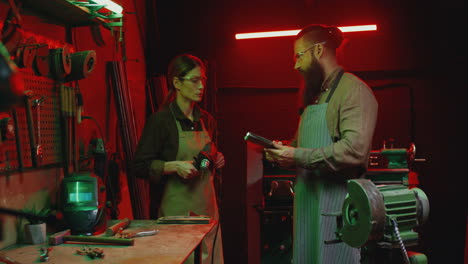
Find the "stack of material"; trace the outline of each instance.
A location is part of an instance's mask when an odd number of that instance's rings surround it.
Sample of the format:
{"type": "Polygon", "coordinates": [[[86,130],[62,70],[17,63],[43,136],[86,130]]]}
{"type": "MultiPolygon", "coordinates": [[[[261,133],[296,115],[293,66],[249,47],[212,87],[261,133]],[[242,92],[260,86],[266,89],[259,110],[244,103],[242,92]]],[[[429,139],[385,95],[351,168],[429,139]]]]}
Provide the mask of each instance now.
{"type": "Polygon", "coordinates": [[[123,62],[119,61],[109,61],[106,66],[107,78],[108,84],[111,88],[115,97],[114,99],[116,106],[123,147],[125,156],[127,177],[134,218],[137,219],[149,219],[149,182],[145,179],[138,178],[130,171],[131,160],[133,159],[138,141],[138,138],[132,102],[130,93],[127,84],[126,74],[123,62]]]}

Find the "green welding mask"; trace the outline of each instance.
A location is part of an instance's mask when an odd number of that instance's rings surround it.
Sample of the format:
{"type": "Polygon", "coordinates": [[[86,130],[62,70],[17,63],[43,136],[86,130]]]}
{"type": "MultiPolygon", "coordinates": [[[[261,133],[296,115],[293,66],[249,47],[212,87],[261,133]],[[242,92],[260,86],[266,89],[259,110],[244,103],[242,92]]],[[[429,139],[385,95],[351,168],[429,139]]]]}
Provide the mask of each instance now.
{"type": "Polygon", "coordinates": [[[84,173],[76,173],[71,176],[64,178],[62,184],[62,195],[63,213],[64,219],[73,234],[80,235],[92,235],[98,233],[99,226],[105,221],[104,205],[100,201],[99,196],[98,179],[86,172],[84,173]]]}

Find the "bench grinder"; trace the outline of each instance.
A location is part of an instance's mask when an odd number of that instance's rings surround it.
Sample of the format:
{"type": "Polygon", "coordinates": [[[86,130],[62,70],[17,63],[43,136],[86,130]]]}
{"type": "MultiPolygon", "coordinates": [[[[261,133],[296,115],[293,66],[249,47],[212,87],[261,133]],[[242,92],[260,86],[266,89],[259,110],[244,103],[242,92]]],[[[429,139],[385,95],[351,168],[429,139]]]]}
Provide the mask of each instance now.
{"type": "Polygon", "coordinates": [[[368,264],[374,263],[389,264],[397,263],[414,264],[427,264],[427,257],[423,254],[407,251],[406,247],[415,246],[418,242],[418,233],[414,230],[427,221],[429,214],[429,203],[426,194],[419,188],[408,189],[406,185],[375,185],[372,181],[365,179],[354,179],[347,182],[348,193],[343,204],[342,213],[338,217],[337,239],[332,242],[343,242],[354,248],[361,248],[361,263],[368,264]]]}

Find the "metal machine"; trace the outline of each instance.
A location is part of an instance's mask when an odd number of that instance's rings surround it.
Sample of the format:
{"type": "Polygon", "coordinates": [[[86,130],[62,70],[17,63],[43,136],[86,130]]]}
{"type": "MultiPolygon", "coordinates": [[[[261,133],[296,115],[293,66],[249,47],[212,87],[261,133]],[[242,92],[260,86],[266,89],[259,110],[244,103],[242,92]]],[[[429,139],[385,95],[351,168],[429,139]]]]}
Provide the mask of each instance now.
{"type": "Polygon", "coordinates": [[[383,264],[403,263],[408,264],[427,264],[427,258],[424,254],[408,251],[407,248],[418,245],[419,234],[416,230],[426,222],[429,216],[429,202],[427,196],[421,189],[414,187],[415,179],[411,179],[407,160],[410,164],[415,161],[424,161],[415,159],[415,147],[413,143],[409,149],[385,149],[373,152],[371,162],[373,162],[366,179],[349,180],[347,184],[348,193],[343,204],[342,211],[337,218],[337,239],[326,243],[344,242],[352,247],[361,248],[361,263],[366,264],[376,263],[383,264]]]}
{"type": "Polygon", "coordinates": [[[418,188],[409,189],[403,185],[382,185],[378,186],[366,179],[348,180],[348,193],[343,205],[341,219],[341,224],[338,228],[337,235],[340,240],[352,247],[361,248],[361,263],[407,263],[416,264],[427,263],[426,255],[407,251],[407,247],[418,245],[419,234],[414,230],[428,220],[429,210],[429,204],[428,199],[424,192],[418,188]]]}
{"type": "Polygon", "coordinates": [[[416,158],[416,147],[413,142],[408,149],[402,148],[386,148],[384,143],[382,150],[372,151],[371,150],[368,170],[366,177],[376,184],[402,184],[411,188],[418,185],[417,173],[411,170],[416,162],[423,162],[426,160],[421,158],[416,158]]]}
{"type": "MultiPolygon", "coordinates": [[[[349,180],[347,184],[348,193],[343,203],[341,212],[327,212],[327,217],[337,217],[337,226],[335,237],[331,235],[325,243],[345,243],[351,247],[360,248],[361,256],[361,264],[428,264],[426,255],[417,252],[419,233],[423,224],[428,220],[430,207],[428,197],[419,187],[418,174],[414,170],[415,163],[426,160],[416,158],[416,146],[412,143],[409,148],[394,148],[392,143],[387,148],[384,143],[382,149],[371,151],[367,174],[364,179],[349,180]]],[[[262,148],[258,150],[252,147],[248,149],[249,161],[257,160],[257,163],[252,162],[248,170],[249,174],[248,181],[251,185],[251,190],[247,193],[252,194],[251,203],[256,209],[259,217],[252,219],[260,223],[259,240],[253,240],[260,244],[261,258],[261,263],[291,263],[292,255],[292,223],[294,194],[293,185],[295,177],[295,171],[284,170],[265,160],[262,154],[262,148]],[[253,196],[261,191],[261,197],[253,196]],[[259,162],[264,163],[260,167],[259,162]]]]}
{"type": "Polygon", "coordinates": [[[262,161],[263,165],[262,186],[262,205],[256,207],[260,217],[260,224],[261,263],[270,264],[291,263],[292,253],[292,222],[294,193],[293,189],[293,185],[295,177],[295,170],[290,170],[282,169],[267,161],[263,157],[262,161]]]}

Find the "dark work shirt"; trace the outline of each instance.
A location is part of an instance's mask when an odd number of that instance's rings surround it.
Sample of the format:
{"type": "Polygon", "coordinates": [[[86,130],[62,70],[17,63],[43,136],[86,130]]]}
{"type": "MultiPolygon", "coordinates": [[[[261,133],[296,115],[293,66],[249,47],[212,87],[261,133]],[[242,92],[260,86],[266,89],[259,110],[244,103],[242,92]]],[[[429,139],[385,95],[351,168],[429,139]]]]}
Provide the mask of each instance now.
{"type": "Polygon", "coordinates": [[[193,111],[193,121],[187,118],[175,101],[169,105],[164,107],[159,111],[151,115],[147,120],[138,144],[135,156],[132,165],[132,172],[138,177],[149,178],[153,182],[159,182],[164,172],[164,164],[168,161],[175,161],[179,145],[179,137],[176,123],[174,117],[180,122],[182,131],[199,131],[203,130],[202,121],[211,138],[212,142],[216,142],[216,126],[214,118],[206,111],[196,106],[193,111]]]}

